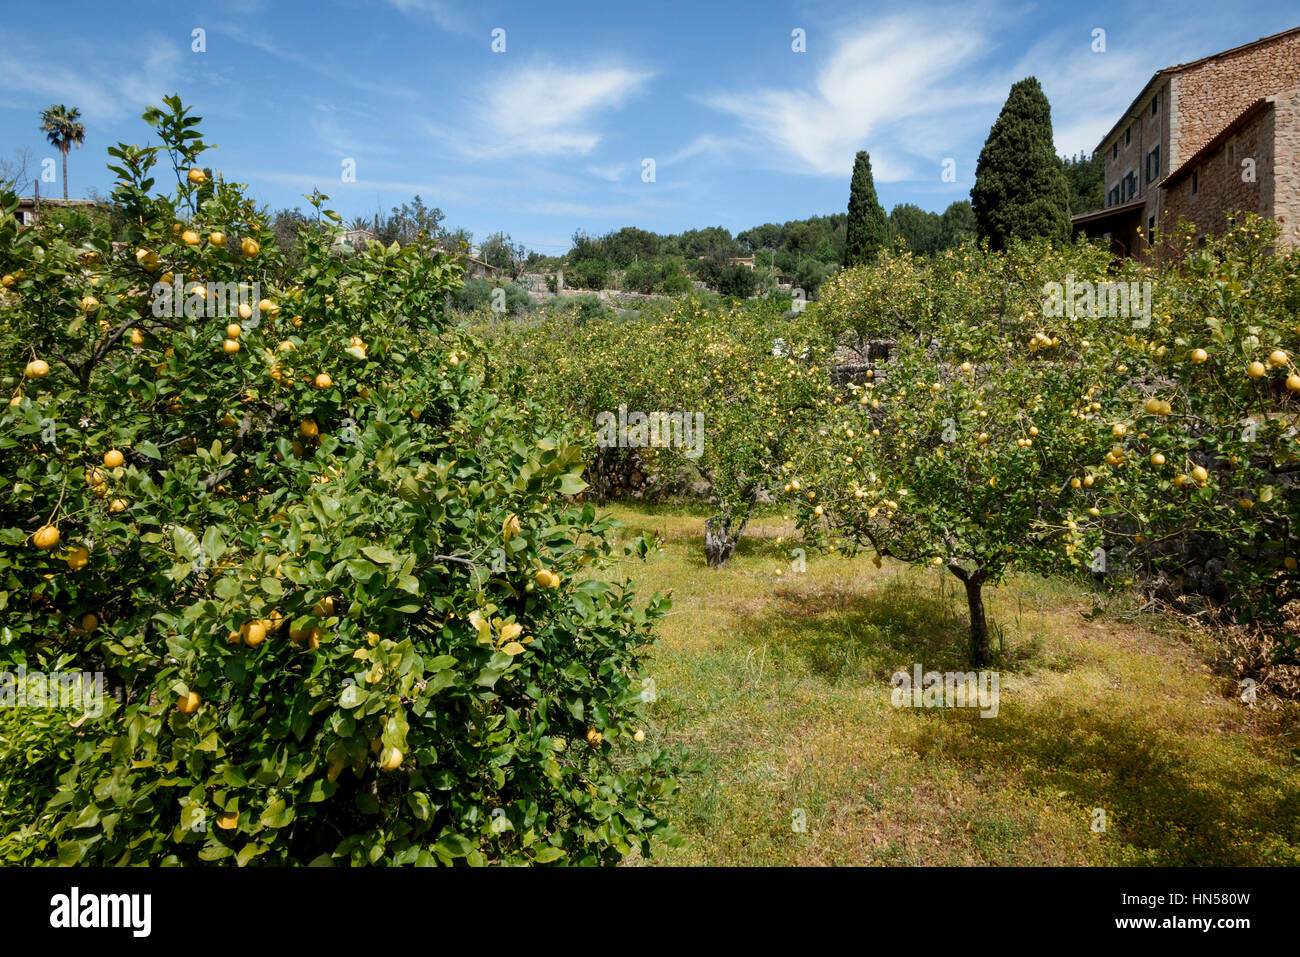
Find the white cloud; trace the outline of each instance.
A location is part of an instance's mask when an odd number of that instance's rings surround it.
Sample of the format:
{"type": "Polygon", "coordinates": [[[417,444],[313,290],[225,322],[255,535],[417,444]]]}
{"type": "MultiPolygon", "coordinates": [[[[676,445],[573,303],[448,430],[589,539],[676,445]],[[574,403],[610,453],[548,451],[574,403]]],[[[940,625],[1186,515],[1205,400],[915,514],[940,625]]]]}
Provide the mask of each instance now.
{"type": "Polygon", "coordinates": [[[621,177],[627,166],[627,164],[620,163],[604,164],[590,164],[586,167],[588,172],[597,177],[610,182],[617,182],[621,177]]]}
{"type": "Polygon", "coordinates": [[[175,44],[156,36],[145,36],[131,50],[120,44],[107,46],[96,43],[93,49],[78,50],[75,42],[70,49],[61,49],[57,59],[48,59],[31,51],[15,51],[0,38],[0,71],[7,91],[24,93],[41,98],[41,109],[51,101],[78,107],[87,125],[108,123],[142,112],[147,105],[160,103],[161,97],[173,92],[177,84],[181,54],[175,44]],[[117,51],[115,56],[105,57],[105,49],[117,51]]]}
{"type": "Polygon", "coordinates": [[[588,155],[602,139],[594,121],[597,114],[620,108],[627,100],[641,91],[652,74],[615,66],[580,68],[539,65],[518,68],[491,82],[487,94],[471,99],[469,114],[461,128],[468,132],[447,133],[429,125],[430,132],[447,140],[467,154],[480,157],[505,157],[521,155],[588,155]]]}
{"type": "Polygon", "coordinates": [[[753,150],[777,148],[795,171],[843,178],[851,168],[856,150],[870,151],[877,181],[900,180],[910,175],[910,164],[903,151],[891,145],[897,125],[924,115],[961,110],[972,97],[957,78],[990,49],[989,41],[971,19],[926,17],[904,16],[843,32],[843,38],[817,73],[811,89],[761,89],[745,92],[720,93],[704,98],[707,105],[736,117],[753,138],[753,150]]]}
{"type": "Polygon", "coordinates": [[[447,0],[387,0],[390,6],[407,16],[421,16],[433,19],[438,26],[447,32],[466,33],[468,28],[461,14],[447,0]]]}

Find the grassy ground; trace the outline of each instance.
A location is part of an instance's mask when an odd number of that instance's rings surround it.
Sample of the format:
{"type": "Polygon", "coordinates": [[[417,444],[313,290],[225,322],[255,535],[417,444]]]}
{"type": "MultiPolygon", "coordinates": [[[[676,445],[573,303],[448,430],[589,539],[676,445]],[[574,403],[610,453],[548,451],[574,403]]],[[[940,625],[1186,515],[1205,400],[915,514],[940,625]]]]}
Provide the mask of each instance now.
{"type": "Polygon", "coordinates": [[[965,670],[965,598],[947,572],[809,554],[805,573],[791,571],[792,525],[773,518],[757,522],[728,567],[716,572],[703,564],[700,516],[612,507],[631,533],[656,532],[665,540],[662,552],[627,571],[645,594],[672,591],[674,602],[649,671],[656,681],[655,734],[686,746],[702,768],[689,782],[677,817],[686,844],[655,859],[674,864],[1300,864],[1300,765],[1293,711],[1246,706],[1203,663],[1209,639],[1155,618],[1080,617],[1094,605],[1084,588],[1025,576],[987,593],[988,614],[1002,629],[999,714],[983,719],[975,709],[895,709],[889,700],[894,670],[965,670]],[[1099,809],[1105,813],[1105,831],[1092,829],[1099,809]]]}

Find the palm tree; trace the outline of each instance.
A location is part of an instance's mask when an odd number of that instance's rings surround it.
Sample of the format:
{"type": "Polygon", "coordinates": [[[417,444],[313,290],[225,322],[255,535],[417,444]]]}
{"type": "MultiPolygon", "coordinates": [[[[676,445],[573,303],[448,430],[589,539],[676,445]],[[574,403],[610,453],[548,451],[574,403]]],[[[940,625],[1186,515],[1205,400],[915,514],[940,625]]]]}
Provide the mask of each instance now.
{"type": "Polygon", "coordinates": [[[41,130],[46,133],[49,143],[59,149],[62,155],[64,200],[68,200],[67,156],[74,145],[79,147],[84,144],[85,126],[79,122],[80,112],[78,108],[70,109],[63,105],[54,105],[43,111],[41,115],[41,130]]]}

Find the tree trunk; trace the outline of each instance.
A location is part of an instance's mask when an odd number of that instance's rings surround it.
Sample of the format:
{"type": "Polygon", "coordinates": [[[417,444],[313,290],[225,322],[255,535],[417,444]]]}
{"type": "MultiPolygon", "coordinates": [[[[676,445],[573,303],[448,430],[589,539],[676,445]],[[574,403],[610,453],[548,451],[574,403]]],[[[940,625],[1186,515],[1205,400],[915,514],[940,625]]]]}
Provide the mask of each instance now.
{"type": "Polygon", "coordinates": [[[68,198],[67,164],[68,152],[65,150],[62,156],[63,190],[65,202],[68,198]]]}
{"type": "Polygon", "coordinates": [[[991,662],[992,655],[989,640],[989,635],[982,595],[982,586],[983,578],[979,576],[972,576],[965,581],[970,619],[970,660],[973,668],[982,668],[991,662]]]}
{"type": "Polygon", "coordinates": [[[707,562],[711,568],[720,568],[732,557],[755,507],[757,499],[757,487],[751,495],[745,515],[736,528],[732,530],[732,515],[730,511],[707,519],[705,525],[705,553],[707,562]]]}
{"type": "Polygon", "coordinates": [[[732,535],[730,528],[730,514],[707,518],[705,525],[705,554],[708,565],[713,568],[720,568],[732,557],[739,540],[739,535],[732,535]]]}

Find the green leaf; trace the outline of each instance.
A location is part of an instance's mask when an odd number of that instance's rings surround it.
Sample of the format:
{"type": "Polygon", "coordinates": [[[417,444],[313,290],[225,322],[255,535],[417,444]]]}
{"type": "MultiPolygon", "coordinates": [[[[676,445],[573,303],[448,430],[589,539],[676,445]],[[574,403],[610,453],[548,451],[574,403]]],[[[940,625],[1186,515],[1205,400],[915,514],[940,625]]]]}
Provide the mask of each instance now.
{"type": "Polygon", "coordinates": [[[354,684],[346,686],[339,698],[340,706],[346,709],[353,709],[359,707],[369,698],[370,692],[354,684]]]}
{"type": "Polygon", "coordinates": [[[587,488],[588,484],[579,475],[572,473],[567,473],[560,478],[559,489],[562,494],[569,495],[577,494],[587,488]]]}
{"type": "Polygon", "coordinates": [[[475,845],[462,835],[454,833],[443,836],[435,845],[436,849],[451,857],[464,857],[475,849],[475,845]]]}
{"type": "Polygon", "coordinates": [[[399,560],[397,556],[392,552],[387,549],[375,546],[368,546],[361,549],[361,552],[377,564],[386,565],[396,564],[399,560]]]}
{"type": "Polygon", "coordinates": [[[295,814],[294,808],[281,797],[276,797],[260,816],[260,823],[264,826],[274,828],[285,827],[294,820],[295,814]]]}

